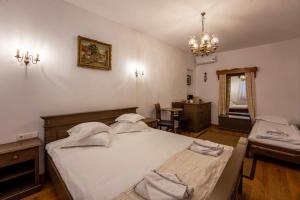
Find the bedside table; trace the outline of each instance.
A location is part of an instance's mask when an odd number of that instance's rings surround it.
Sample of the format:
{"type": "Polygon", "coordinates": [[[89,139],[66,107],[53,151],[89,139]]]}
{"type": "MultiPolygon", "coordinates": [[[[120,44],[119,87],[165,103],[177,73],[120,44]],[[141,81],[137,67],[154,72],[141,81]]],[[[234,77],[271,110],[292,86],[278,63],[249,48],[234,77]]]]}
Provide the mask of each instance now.
{"type": "Polygon", "coordinates": [[[41,141],[37,138],[36,138],[0,145],[0,199],[3,200],[20,199],[28,195],[36,192],[40,190],[41,186],[39,178],[39,146],[41,146],[41,141]]]}
{"type": "Polygon", "coordinates": [[[142,120],[142,121],[146,123],[149,127],[156,128],[158,127],[158,120],[153,118],[146,118],[142,120]]]}

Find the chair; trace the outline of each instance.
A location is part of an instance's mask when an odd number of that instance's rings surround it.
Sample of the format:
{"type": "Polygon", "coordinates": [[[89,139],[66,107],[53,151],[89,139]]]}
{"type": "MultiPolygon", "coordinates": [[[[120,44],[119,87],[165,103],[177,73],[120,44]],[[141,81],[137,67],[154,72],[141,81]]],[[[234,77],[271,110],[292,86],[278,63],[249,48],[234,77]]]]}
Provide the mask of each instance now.
{"type": "Polygon", "coordinates": [[[158,128],[161,129],[162,127],[166,127],[168,131],[169,128],[170,129],[174,130],[174,121],[170,120],[161,120],[161,108],[159,103],[157,103],[156,105],[155,103],[156,118],[158,121],[158,128]]]}

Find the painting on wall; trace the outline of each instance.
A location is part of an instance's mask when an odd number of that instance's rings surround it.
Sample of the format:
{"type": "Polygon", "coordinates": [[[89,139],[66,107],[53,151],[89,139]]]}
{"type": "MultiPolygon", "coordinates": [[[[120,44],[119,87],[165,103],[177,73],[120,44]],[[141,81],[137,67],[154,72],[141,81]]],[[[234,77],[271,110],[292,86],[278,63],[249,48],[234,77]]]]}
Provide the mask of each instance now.
{"type": "Polygon", "coordinates": [[[91,39],[80,36],[78,36],[78,61],[77,65],[81,67],[91,68],[105,70],[111,70],[111,59],[112,45],[101,42],[91,39]]]}
{"type": "Polygon", "coordinates": [[[191,84],[191,77],[192,79],[191,75],[187,75],[187,85],[190,86],[191,84]]]}

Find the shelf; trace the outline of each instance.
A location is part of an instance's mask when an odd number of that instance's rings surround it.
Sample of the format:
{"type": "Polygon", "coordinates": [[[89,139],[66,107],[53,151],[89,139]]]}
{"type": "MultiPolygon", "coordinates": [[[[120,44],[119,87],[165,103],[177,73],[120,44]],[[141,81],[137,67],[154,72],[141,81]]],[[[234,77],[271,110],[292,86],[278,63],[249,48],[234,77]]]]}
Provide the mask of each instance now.
{"type": "Polygon", "coordinates": [[[20,163],[1,168],[0,171],[0,183],[6,182],[13,179],[24,176],[24,175],[33,174],[35,171],[34,164],[34,160],[31,160],[20,163]]]}
{"type": "Polygon", "coordinates": [[[21,170],[20,170],[16,172],[9,174],[7,174],[0,176],[0,183],[3,182],[16,178],[17,178],[21,176],[28,175],[26,174],[34,173],[34,169],[23,169],[21,170]]]}
{"type": "MultiPolygon", "coordinates": [[[[13,179],[8,180],[5,182],[0,183],[0,199],[6,199],[6,198],[10,199],[11,196],[19,195],[21,193],[28,192],[26,191],[30,190],[35,187],[34,174],[32,173],[33,174],[28,174],[21,176],[17,177],[13,179]]],[[[13,198],[16,199],[20,199],[18,198],[13,198]]]]}

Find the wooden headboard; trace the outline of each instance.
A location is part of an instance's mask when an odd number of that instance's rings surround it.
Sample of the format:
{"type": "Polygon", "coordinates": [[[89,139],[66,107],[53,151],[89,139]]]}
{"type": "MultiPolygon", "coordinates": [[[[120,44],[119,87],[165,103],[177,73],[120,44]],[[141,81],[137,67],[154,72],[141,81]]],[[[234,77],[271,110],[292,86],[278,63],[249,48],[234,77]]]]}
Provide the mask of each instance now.
{"type": "Polygon", "coordinates": [[[100,122],[104,123],[108,125],[114,123],[115,119],[119,116],[126,113],[136,113],[136,111],[137,107],[130,107],[128,108],[117,109],[111,110],[107,110],[90,112],[80,113],[61,115],[52,116],[48,116],[40,117],[44,120],[45,140],[45,144],[47,144],[54,141],[65,138],[68,136],[67,130],[76,125],[80,123],[89,122],[100,122]]]}

